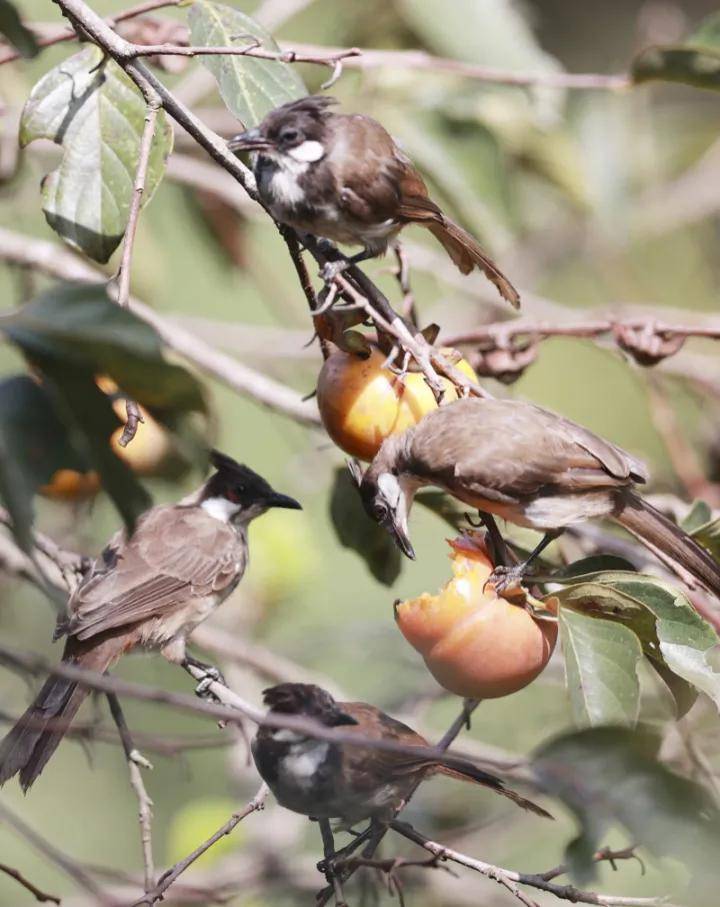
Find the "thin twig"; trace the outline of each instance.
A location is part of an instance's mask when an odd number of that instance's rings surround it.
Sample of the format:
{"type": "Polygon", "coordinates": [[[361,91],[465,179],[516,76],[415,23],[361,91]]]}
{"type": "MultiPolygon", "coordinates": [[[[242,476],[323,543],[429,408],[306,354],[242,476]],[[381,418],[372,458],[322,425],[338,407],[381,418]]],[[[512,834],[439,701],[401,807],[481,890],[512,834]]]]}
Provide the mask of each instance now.
{"type": "Polygon", "coordinates": [[[293,43],[295,53],[329,57],[353,51],[343,62],[352,68],[369,69],[391,66],[406,70],[416,69],[436,72],[445,72],[480,81],[511,86],[525,87],[536,86],[564,89],[619,91],[633,85],[627,74],[568,73],[560,71],[540,72],[525,72],[494,68],[458,60],[438,57],[421,50],[380,50],[354,47],[350,49],[317,45],[293,43]]]}
{"type": "MultiPolygon", "coordinates": [[[[149,0],[114,15],[107,17],[106,21],[111,26],[162,8],[180,5],[184,0],[149,0]]],[[[53,34],[37,37],[36,42],[40,48],[46,48],[56,44],[73,40],[77,40],[78,36],[74,28],[64,28],[53,34]]],[[[20,59],[22,54],[16,50],[11,48],[0,54],[0,65],[20,59]]],[[[29,28],[32,30],[32,23],[29,28]]]]}
{"type": "MultiPolygon", "coordinates": [[[[133,191],[125,234],[118,283],[117,305],[128,308],[129,302],[131,271],[134,246],[153,142],[161,99],[155,91],[151,89],[146,92],[146,111],[144,125],[140,143],[138,160],[133,187],[133,191]]],[[[137,403],[129,398],[126,402],[126,422],[119,441],[120,446],[124,448],[134,439],[139,424],[144,421],[137,403]]]]}
{"type": "Polygon", "coordinates": [[[170,888],[180,875],[186,871],[196,860],[222,838],[230,834],[241,821],[251,814],[264,808],[265,800],[269,792],[267,786],[263,783],[257,793],[242,811],[232,815],[230,819],[205,841],[189,854],[164,873],[160,878],[156,886],[151,889],[147,889],[143,897],[134,902],[133,907],[142,907],[142,905],[152,905],[163,899],[166,891],[170,888]]]}
{"type": "Polygon", "coordinates": [[[116,903],[115,899],[108,896],[89,874],[82,867],[79,863],[62,852],[28,825],[4,803],[0,803],[0,818],[9,826],[19,833],[32,847],[57,866],[77,884],[95,898],[95,903],[111,907],[115,907],[116,903]]]}
{"type": "MultiPolygon", "coordinates": [[[[218,699],[220,704],[202,700],[194,696],[145,685],[85,669],[68,662],[53,663],[38,653],[16,650],[0,644],[0,662],[12,668],[39,675],[48,673],[74,681],[87,688],[147,702],[159,703],[181,711],[188,711],[233,724],[244,718],[260,726],[292,730],[317,739],[348,746],[375,749],[430,760],[441,759],[451,765],[454,754],[447,754],[445,747],[409,745],[390,740],[367,737],[327,726],[315,720],[301,716],[265,712],[245,700],[228,687],[216,680],[209,684],[208,691],[218,699]]],[[[189,672],[199,681],[207,678],[203,669],[190,668],[189,672]]],[[[470,755],[459,756],[463,762],[481,762],[470,755]]]]}
{"type": "MultiPolygon", "coordinates": [[[[251,398],[273,410],[306,425],[320,425],[316,404],[303,402],[300,394],[292,389],[247,366],[205,342],[191,331],[169,321],[149,306],[131,297],[129,307],[131,311],[154,328],[166,345],[208,374],[224,383],[237,392],[251,398]]],[[[86,283],[95,283],[107,279],[103,272],[90,265],[68,250],[53,243],[14,232],[0,227],[0,260],[35,268],[56,277],[86,283]]]]}
{"type": "Polygon", "coordinates": [[[524,904],[530,903],[517,885],[526,885],[549,893],[560,899],[578,903],[598,905],[602,907],[673,907],[665,897],[630,897],[602,894],[582,890],[570,885],[558,885],[549,880],[542,874],[530,874],[513,871],[479,860],[435,842],[405,823],[394,821],[391,825],[392,829],[442,860],[449,860],[474,870],[502,885],[524,904]]]}
{"type": "Polygon", "coordinates": [[[140,768],[152,769],[152,765],[141,754],[135,746],[118,697],[115,693],[108,692],[106,695],[112,716],[118,730],[127,762],[131,784],[138,802],[138,815],[144,871],[144,885],[146,893],[154,887],[155,879],[152,838],[152,812],[153,802],[146,790],[140,768]]]}
{"type": "Polygon", "coordinates": [[[12,878],[34,896],[37,901],[42,902],[51,902],[60,905],[61,902],[59,897],[46,893],[31,882],[16,869],[4,863],[0,863],[0,872],[12,878]]]}

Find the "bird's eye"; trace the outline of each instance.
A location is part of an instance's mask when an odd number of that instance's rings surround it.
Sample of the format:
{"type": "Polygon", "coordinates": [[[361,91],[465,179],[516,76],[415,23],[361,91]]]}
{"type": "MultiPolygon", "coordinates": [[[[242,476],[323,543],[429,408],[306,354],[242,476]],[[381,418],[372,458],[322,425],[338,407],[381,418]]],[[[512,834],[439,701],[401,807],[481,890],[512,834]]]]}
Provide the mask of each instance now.
{"type": "Polygon", "coordinates": [[[381,503],[376,503],[373,507],[373,516],[379,523],[386,519],[389,513],[388,509],[385,504],[381,503]]]}
{"type": "Polygon", "coordinates": [[[289,128],[284,130],[283,130],[280,136],[281,141],[285,143],[289,143],[293,142],[297,139],[298,135],[298,130],[289,128]]]}

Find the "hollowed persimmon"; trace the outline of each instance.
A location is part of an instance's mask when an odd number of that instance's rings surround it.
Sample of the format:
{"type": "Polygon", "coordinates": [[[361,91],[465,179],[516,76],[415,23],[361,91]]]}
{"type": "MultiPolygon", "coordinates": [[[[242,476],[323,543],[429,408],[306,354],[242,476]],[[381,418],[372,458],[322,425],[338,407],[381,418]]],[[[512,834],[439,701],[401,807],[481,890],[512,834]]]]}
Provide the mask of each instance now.
{"type": "MultiPolygon", "coordinates": [[[[484,585],[494,567],[479,534],[473,533],[450,542],[453,577],[436,595],[426,593],[398,604],[395,610],[396,620],[403,635],[423,657],[428,668],[440,685],[450,692],[474,699],[495,698],[511,694],[525,687],[543,671],[554,649],[557,637],[557,624],[551,619],[537,618],[524,606],[497,596],[491,584],[484,585]]],[[[553,600],[544,603],[550,612],[556,609],[553,600]]]]}

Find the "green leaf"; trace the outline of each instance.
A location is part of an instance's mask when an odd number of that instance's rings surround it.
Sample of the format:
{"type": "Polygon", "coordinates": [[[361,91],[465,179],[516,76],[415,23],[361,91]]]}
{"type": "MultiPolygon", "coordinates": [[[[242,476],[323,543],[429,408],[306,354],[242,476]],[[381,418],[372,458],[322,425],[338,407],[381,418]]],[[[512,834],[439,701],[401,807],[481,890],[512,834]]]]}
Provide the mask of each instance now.
{"type": "MultiPolygon", "coordinates": [[[[226,105],[246,128],[257,125],[269,111],[278,106],[306,95],[307,90],[302,79],[292,66],[283,62],[236,55],[202,56],[203,63],[217,80],[221,96],[226,105]]],[[[280,48],[269,33],[255,21],[235,8],[206,0],[197,0],[190,8],[188,16],[192,44],[200,46],[242,46],[256,39],[267,51],[278,52],[280,48]]]]}
{"type": "Polygon", "coordinates": [[[720,13],[716,12],[706,18],[694,33],[681,44],[651,47],[644,50],[634,59],[632,66],[632,78],[637,83],[653,80],[677,82],[707,89],[720,90],[720,13]]]}
{"type": "MultiPolygon", "coordinates": [[[[42,186],[43,211],[50,226],[65,240],[99,262],[106,262],[121,241],[126,228],[146,111],[146,103],[134,84],[115,62],[105,58],[97,46],[90,45],[56,66],[36,84],[23,110],[20,126],[20,144],[24,146],[37,139],[46,138],[62,146],[63,156],[59,166],[45,177],[42,186]]],[[[148,201],[162,176],[166,159],[172,148],[172,131],[163,111],[158,111],[143,200],[148,201]]]]}
{"type": "MultiPolygon", "coordinates": [[[[720,668],[717,664],[715,650],[720,641],[715,631],[695,610],[685,596],[664,581],[645,575],[620,572],[607,572],[579,578],[577,583],[555,593],[563,606],[587,614],[593,614],[624,624],[639,637],[646,655],[653,663],[661,661],[675,674],[712,698],[720,709],[720,668]]],[[[572,583],[570,578],[560,581],[572,583]]]]}
{"type": "Polygon", "coordinates": [[[560,632],[565,663],[566,679],[574,722],[580,726],[595,726],[605,724],[634,725],[639,713],[640,691],[636,667],[642,655],[641,643],[631,630],[615,622],[583,615],[561,607],[559,615],[560,632]]]}
{"type": "Polygon", "coordinates": [[[710,506],[705,502],[701,500],[695,500],[684,519],[680,522],[680,526],[689,534],[712,519],[712,512],[710,506]]]}
{"type": "Polygon", "coordinates": [[[634,567],[630,562],[619,556],[602,554],[600,555],[593,555],[583,558],[553,572],[552,577],[554,582],[565,583],[570,580],[578,582],[590,576],[595,576],[598,572],[617,571],[634,572],[634,567]]]}
{"type": "Polygon", "coordinates": [[[653,855],[675,857],[686,863],[694,873],[693,885],[712,884],[720,841],[720,813],[702,787],[670,771],[656,759],[660,740],[647,732],[608,727],[587,729],[561,736],[540,747],[533,757],[532,766],[543,787],[564,802],[576,816],[580,826],[580,835],[569,844],[566,854],[574,876],[583,884],[594,876],[593,856],[608,829],[618,823],[624,827],[633,842],[648,849],[653,855]]]}
{"type": "Polygon", "coordinates": [[[16,49],[25,58],[32,58],[38,53],[39,49],[34,33],[24,25],[14,4],[7,0],[0,0],[0,32],[16,49]]]}
{"type": "MultiPolygon", "coordinates": [[[[186,434],[186,415],[205,412],[205,402],[200,385],[186,370],[165,360],[160,340],[153,329],[130,312],[111,302],[103,285],[65,284],[50,289],[2,322],[3,332],[42,373],[56,410],[69,432],[70,443],[100,475],[101,481],[128,525],[149,505],[150,500],[126,465],[111,450],[109,439],[120,423],[113,409],[110,398],[97,387],[94,379],[99,375],[109,375],[121,389],[173,432],[186,434]]],[[[192,444],[195,461],[202,459],[197,438],[192,444]]]]}
{"type": "Polygon", "coordinates": [[[31,526],[33,514],[32,499],[38,488],[49,481],[58,469],[67,468],[86,473],[88,465],[72,446],[65,427],[60,419],[46,390],[28,375],[15,375],[0,382],[0,496],[11,515],[16,539],[27,552],[32,550],[31,526]]]}
{"type": "Polygon", "coordinates": [[[720,12],[714,12],[705,18],[688,40],[688,43],[695,47],[702,47],[709,50],[720,50],[720,12]]]}
{"type": "Polygon", "coordinates": [[[357,552],[365,561],[372,575],[381,583],[390,587],[400,574],[402,567],[402,555],[388,533],[380,526],[369,518],[365,512],[356,486],[346,468],[339,468],[335,474],[330,501],[330,516],[340,544],[357,552]]]}
{"type": "Polygon", "coordinates": [[[678,47],[652,47],[647,49],[634,59],[631,71],[633,81],[637,84],[655,80],[681,83],[704,89],[720,90],[720,54],[707,52],[702,50],[680,46],[678,47]]]}
{"type": "Polygon", "coordinates": [[[693,538],[709,552],[714,559],[720,561],[720,519],[711,520],[696,528],[690,533],[693,538]]]}

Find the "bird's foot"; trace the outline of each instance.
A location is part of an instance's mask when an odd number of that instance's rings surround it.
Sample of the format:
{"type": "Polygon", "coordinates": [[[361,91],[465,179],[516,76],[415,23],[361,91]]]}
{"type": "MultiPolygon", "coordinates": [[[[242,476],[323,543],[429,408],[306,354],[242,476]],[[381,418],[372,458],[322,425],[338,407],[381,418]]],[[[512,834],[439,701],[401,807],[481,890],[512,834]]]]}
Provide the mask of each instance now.
{"type": "Polygon", "coordinates": [[[349,267],[351,266],[352,262],[346,258],[334,261],[326,262],[320,272],[321,279],[327,284],[331,284],[335,279],[338,276],[349,267]]]}
{"type": "Polygon", "coordinates": [[[183,662],[183,667],[195,680],[199,681],[195,689],[196,696],[211,702],[220,703],[219,698],[212,692],[211,687],[213,683],[217,683],[227,686],[225,679],[221,671],[216,667],[210,664],[198,660],[188,655],[183,662]]]}
{"type": "Polygon", "coordinates": [[[505,596],[509,593],[516,592],[522,589],[523,581],[528,575],[526,563],[512,566],[497,565],[490,574],[484,584],[483,590],[489,585],[493,586],[495,591],[498,596],[505,596]]]}
{"type": "Polygon", "coordinates": [[[212,685],[217,682],[224,686],[228,686],[221,671],[215,667],[210,665],[204,666],[204,675],[200,680],[195,689],[196,696],[211,702],[220,703],[221,701],[211,689],[212,685]]]}
{"type": "Polygon", "coordinates": [[[146,757],[144,757],[140,751],[134,748],[128,753],[128,761],[133,763],[139,767],[149,770],[153,770],[154,766],[146,757]]]}

